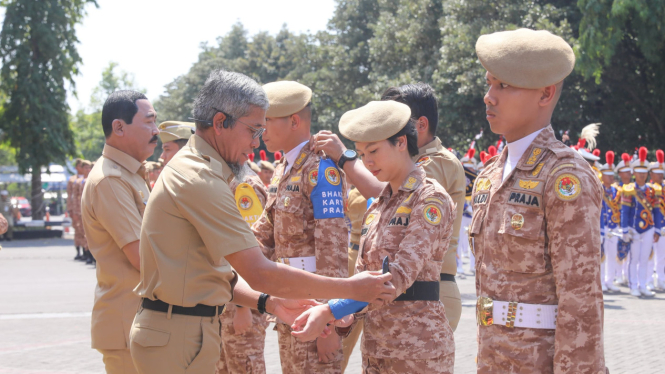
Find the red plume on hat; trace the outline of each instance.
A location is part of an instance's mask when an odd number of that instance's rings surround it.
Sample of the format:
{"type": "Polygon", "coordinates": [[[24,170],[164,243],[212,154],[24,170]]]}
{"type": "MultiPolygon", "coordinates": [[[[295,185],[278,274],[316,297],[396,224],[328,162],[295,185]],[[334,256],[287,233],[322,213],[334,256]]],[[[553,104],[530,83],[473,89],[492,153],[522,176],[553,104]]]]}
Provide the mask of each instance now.
{"type": "Polygon", "coordinates": [[[255,157],[255,154],[253,153],[249,154],[248,157],[249,161],[253,162],[255,157]]]}
{"type": "Polygon", "coordinates": [[[488,147],[488,157],[494,157],[497,153],[497,149],[494,145],[488,147]]]}
{"type": "Polygon", "coordinates": [[[648,151],[646,147],[640,147],[638,153],[638,155],[640,162],[644,163],[646,160],[648,151]]]}
{"type": "Polygon", "coordinates": [[[602,152],[598,149],[594,149],[592,152],[593,155],[597,157],[599,157],[601,153],[602,152]]]}
{"type": "Polygon", "coordinates": [[[282,158],[282,156],[281,152],[278,151],[274,153],[274,158],[277,162],[278,161],[282,158]]]}
{"type": "Polygon", "coordinates": [[[266,161],[267,159],[265,150],[260,150],[259,154],[262,161],[266,161]]]}
{"type": "Polygon", "coordinates": [[[614,161],[615,155],[613,151],[607,151],[605,156],[607,165],[614,165],[614,161]]]}
{"type": "Polygon", "coordinates": [[[586,144],[586,139],[580,138],[576,147],[577,150],[582,149],[584,149],[586,144]]]}
{"type": "Polygon", "coordinates": [[[631,156],[627,153],[623,153],[621,156],[621,157],[623,161],[626,166],[629,166],[629,164],[631,160],[631,156]]]}
{"type": "Polygon", "coordinates": [[[482,163],[484,164],[486,161],[488,157],[488,155],[485,151],[481,151],[479,156],[482,163]]]}
{"type": "Polygon", "coordinates": [[[657,150],[656,153],[656,158],[658,163],[661,164],[665,163],[665,152],[662,151],[664,150],[657,150]]]}
{"type": "Polygon", "coordinates": [[[469,159],[473,159],[475,155],[476,150],[473,148],[472,148],[468,150],[467,155],[469,159]]]}

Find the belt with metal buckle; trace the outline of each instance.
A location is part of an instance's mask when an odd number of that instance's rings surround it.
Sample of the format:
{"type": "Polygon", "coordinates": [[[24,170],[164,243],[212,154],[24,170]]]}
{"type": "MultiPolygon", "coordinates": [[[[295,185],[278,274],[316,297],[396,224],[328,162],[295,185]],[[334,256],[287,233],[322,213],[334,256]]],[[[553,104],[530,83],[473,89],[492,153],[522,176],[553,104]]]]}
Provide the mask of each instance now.
{"type": "Polygon", "coordinates": [[[306,271],[314,273],[316,270],[316,256],[309,256],[307,257],[280,258],[279,257],[278,262],[306,271]]]}
{"type": "Polygon", "coordinates": [[[541,329],[556,329],[556,321],[558,313],[558,305],[549,305],[529,304],[514,302],[495,301],[488,297],[479,297],[476,306],[477,323],[482,326],[503,325],[509,328],[517,327],[541,329]]]}
{"type": "MultiPolygon", "coordinates": [[[[204,317],[212,317],[223,312],[224,309],[224,305],[218,307],[200,304],[193,307],[185,307],[173,305],[172,308],[171,313],[175,314],[204,317]]],[[[142,306],[145,309],[167,313],[170,305],[158,299],[154,301],[143,297],[142,306]]]]}
{"type": "Polygon", "coordinates": [[[359,244],[352,243],[350,247],[353,250],[357,250],[355,251],[359,250],[359,244]]]}

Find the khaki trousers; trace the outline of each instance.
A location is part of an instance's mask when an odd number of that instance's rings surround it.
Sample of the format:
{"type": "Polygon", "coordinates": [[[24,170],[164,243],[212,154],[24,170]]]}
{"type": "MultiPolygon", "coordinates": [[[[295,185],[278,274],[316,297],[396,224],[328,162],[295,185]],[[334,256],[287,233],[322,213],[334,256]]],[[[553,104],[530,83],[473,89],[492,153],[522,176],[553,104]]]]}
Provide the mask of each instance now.
{"type": "Polygon", "coordinates": [[[103,361],[105,365],[105,370],[107,374],[136,374],[136,372],[129,349],[108,350],[98,349],[98,350],[103,356],[103,361]]]}
{"type": "Polygon", "coordinates": [[[453,331],[455,331],[461,318],[462,308],[461,296],[457,284],[451,281],[440,281],[440,289],[439,293],[440,297],[440,301],[444,304],[445,314],[453,331]]]}
{"type": "Polygon", "coordinates": [[[220,321],[218,316],[212,317],[202,317],[171,314],[139,308],[130,332],[130,341],[131,355],[138,373],[143,374],[160,374],[167,373],[171,374],[200,373],[211,374],[215,372],[216,365],[220,356],[220,321]]]}

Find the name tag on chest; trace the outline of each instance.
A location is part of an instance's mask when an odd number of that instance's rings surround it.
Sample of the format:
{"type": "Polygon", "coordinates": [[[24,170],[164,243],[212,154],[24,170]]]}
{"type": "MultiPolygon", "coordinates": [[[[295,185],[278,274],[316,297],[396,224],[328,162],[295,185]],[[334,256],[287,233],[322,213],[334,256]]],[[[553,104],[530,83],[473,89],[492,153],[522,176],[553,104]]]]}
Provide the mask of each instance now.
{"type": "Polygon", "coordinates": [[[537,208],[541,208],[541,201],[542,197],[537,195],[521,192],[511,191],[509,196],[508,203],[510,204],[523,206],[537,208]]]}

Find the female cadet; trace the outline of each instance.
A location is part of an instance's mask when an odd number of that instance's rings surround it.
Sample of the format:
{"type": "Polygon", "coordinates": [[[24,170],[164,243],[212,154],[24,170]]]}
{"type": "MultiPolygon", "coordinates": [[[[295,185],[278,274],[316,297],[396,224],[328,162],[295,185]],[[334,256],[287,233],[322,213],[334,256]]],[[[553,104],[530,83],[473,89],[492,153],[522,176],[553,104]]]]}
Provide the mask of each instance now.
{"type": "Polygon", "coordinates": [[[364,333],[362,341],[363,373],[452,373],[454,364],[454,343],[452,330],[445,316],[443,304],[439,300],[439,282],[441,265],[451,237],[455,206],[448,194],[434,179],[426,178],[425,172],[412,161],[411,157],[417,154],[417,133],[407,105],[393,101],[373,102],[344,114],[340,121],[340,133],[354,142],[366,168],[379,180],[388,184],[369,208],[364,218],[356,271],[387,269],[391,274],[397,297],[379,306],[348,300],[332,300],[327,304],[310,309],[295,321],[293,335],[305,340],[316,338],[330,321],[337,319],[337,332],[341,335],[347,334],[355,323],[348,328],[338,328],[350,324],[338,321],[344,316],[356,312],[355,320],[364,319],[364,333]]]}

